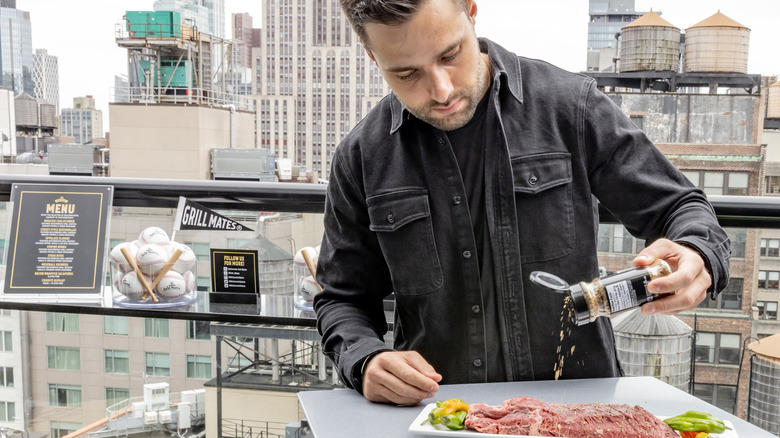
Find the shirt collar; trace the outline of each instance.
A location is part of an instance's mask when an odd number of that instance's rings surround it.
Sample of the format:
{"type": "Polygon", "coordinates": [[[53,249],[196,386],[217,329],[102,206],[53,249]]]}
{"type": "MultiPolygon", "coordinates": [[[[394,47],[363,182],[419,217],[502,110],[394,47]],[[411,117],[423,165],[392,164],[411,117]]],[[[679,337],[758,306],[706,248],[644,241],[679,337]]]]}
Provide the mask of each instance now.
{"type": "MultiPolygon", "coordinates": [[[[480,50],[483,53],[487,53],[489,57],[493,76],[491,92],[501,91],[501,84],[505,84],[508,91],[519,103],[523,104],[521,68],[518,57],[497,44],[485,38],[479,38],[480,50]]],[[[412,116],[399,100],[393,92],[390,97],[391,125],[390,134],[393,134],[399,130],[403,124],[405,120],[409,120],[412,116]]]]}

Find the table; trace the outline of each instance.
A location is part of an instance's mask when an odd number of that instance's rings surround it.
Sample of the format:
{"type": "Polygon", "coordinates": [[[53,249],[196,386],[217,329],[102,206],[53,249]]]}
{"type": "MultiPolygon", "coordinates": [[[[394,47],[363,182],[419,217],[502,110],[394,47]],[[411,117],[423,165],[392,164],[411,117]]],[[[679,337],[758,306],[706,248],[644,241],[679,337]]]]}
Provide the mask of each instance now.
{"type": "Polygon", "coordinates": [[[353,390],[332,390],[299,392],[298,397],[312,431],[317,438],[385,437],[390,438],[419,437],[408,432],[409,426],[426,404],[451,398],[460,398],[468,402],[478,402],[497,405],[510,398],[518,396],[531,396],[547,402],[572,403],[622,403],[641,406],[657,416],[673,416],[691,410],[706,411],[718,417],[732,422],[740,438],[777,438],[772,434],[653,377],[623,377],[617,378],[523,382],[475,384],[441,385],[436,398],[424,400],[419,406],[402,407],[369,402],[353,390]]]}

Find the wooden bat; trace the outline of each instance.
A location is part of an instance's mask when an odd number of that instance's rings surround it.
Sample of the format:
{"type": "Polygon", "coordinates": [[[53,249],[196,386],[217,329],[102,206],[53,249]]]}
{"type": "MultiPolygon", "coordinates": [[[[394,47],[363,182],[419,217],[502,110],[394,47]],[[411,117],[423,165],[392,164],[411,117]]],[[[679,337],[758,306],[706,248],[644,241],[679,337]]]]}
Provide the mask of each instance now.
{"type": "Polygon", "coordinates": [[[122,247],[120,250],[128,263],[132,267],[136,274],[139,280],[146,291],[142,297],[145,298],[147,294],[151,296],[154,302],[159,302],[159,300],[153,292],[152,289],[146,281],[144,276],[140,269],[137,265],[133,256],[128,252],[126,248],[122,247]]]}
{"type": "Polygon", "coordinates": [[[303,249],[301,253],[303,257],[312,276],[314,282],[320,292],[323,290],[319,283],[317,282],[316,277],[316,267],[313,261],[309,255],[307,250],[303,249]]]}
{"type": "Polygon", "coordinates": [[[174,253],[161,270],[157,275],[150,287],[153,289],[157,286],[166,273],[170,270],[179,258],[182,253],[181,249],[177,248],[174,253]]]}

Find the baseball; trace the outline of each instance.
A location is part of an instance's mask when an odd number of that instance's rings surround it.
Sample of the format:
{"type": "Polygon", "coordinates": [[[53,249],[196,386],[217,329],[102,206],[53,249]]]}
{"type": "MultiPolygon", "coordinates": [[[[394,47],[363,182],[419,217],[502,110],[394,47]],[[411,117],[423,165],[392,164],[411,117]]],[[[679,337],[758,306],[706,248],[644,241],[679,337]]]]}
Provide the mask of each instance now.
{"type": "Polygon", "coordinates": [[[158,227],[148,227],[143,230],[140,234],[138,238],[138,242],[139,246],[150,244],[155,244],[161,246],[166,247],[166,251],[171,245],[168,234],[162,229],[158,227]]]}
{"type": "Polygon", "coordinates": [[[168,257],[167,251],[163,248],[154,244],[147,244],[138,249],[136,260],[136,262],[139,268],[144,274],[154,277],[163,267],[167,261],[168,257]]]}
{"type": "Polygon", "coordinates": [[[300,294],[301,298],[308,302],[312,301],[314,297],[319,291],[315,281],[311,275],[305,277],[301,283],[300,294]]]}
{"type": "Polygon", "coordinates": [[[140,300],[145,291],[144,287],[138,278],[135,271],[131,271],[124,275],[118,287],[119,291],[130,300],[136,301],[140,300]]]}
{"type": "Polygon", "coordinates": [[[135,257],[139,248],[130,242],[123,242],[118,244],[110,251],[109,258],[110,262],[116,266],[121,272],[126,273],[132,270],[132,269],[129,263],[125,258],[121,251],[122,248],[126,248],[131,256],[135,257]]]}
{"type": "Polygon", "coordinates": [[[176,252],[174,251],[179,248],[182,252],[180,256],[171,269],[183,275],[194,268],[197,262],[197,257],[190,247],[181,243],[173,242],[172,252],[176,252]]]}
{"type": "Polygon", "coordinates": [[[186,293],[186,286],[184,277],[176,271],[168,271],[159,282],[156,288],[156,292],[159,296],[167,298],[178,298],[186,293]]]}
{"type": "Polygon", "coordinates": [[[187,271],[183,276],[184,279],[186,292],[189,293],[193,292],[197,290],[197,279],[195,275],[192,271],[187,271]]]}

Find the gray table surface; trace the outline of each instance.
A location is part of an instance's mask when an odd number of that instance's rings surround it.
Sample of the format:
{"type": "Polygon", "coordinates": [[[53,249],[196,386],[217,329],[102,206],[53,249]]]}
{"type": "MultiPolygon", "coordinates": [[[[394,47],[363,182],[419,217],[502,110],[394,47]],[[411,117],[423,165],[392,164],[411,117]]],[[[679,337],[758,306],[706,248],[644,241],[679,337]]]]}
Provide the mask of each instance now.
{"type": "Polygon", "coordinates": [[[390,438],[409,437],[420,437],[408,432],[408,428],[426,404],[451,398],[461,398],[468,403],[475,402],[497,405],[510,398],[520,396],[529,396],[548,402],[571,403],[622,403],[641,406],[657,416],[673,416],[691,410],[705,411],[732,422],[740,438],[776,438],[774,435],[672,386],[652,377],[625,377],[619,378],[475,384],[442,385],[435,398],[425,400],[418,406],[402,407],[369,402],[351,389],[299,392],[298,397],[315,438],[386,437],[390,438]]]}

